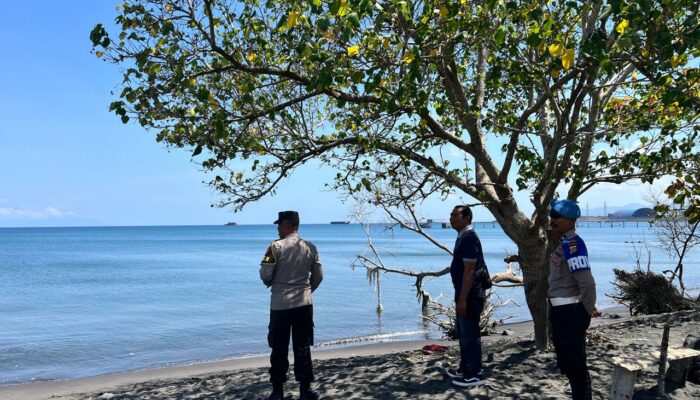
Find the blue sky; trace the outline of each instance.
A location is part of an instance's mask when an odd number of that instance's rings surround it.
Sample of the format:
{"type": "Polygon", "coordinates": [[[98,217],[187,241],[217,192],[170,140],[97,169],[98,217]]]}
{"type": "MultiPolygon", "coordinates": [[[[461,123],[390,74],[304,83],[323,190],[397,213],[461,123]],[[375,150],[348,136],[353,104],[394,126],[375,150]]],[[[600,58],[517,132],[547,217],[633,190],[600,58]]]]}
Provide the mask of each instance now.
{"type": "MultiPolygon", "coordinates": [[[[281,186],[276,195],[249,206],[240,213],[209,207],[219,198],[203,181],[209,178],[190,161],[190,150],[169,150],[154,141],[155,135],[132,123],[124,126],[107,108],[114,98],[110,93],[121,79],[118,67],[96,59],[90,52],[89,32],[96,23],[110,24],[116,15],[116,7],[120,2],[83,0],[66,2],[9,2],[3,5],[4,22],[0,26],[1,49],[0,74],[4,79],[0,95],[0,227],[33,226],[150,225],[177,225],[222,224],[228,221],[243,223],[270,223],[278,210],[295,209],[300,211],[303,222],[318,223],[346,219],[352,206],[343,203],[337,194],[325,191],[322,184],[329,182],[334,173],[311,166],[299,171],[281,186]]],[[[606,199],[609,207],[643,202],[649,190],[643,185],[606,185],[580,198],[582,206],[601,207],[606,199]]],[[[418,211],[427,218],[445,218],[458,199],[429,200],[418,211]]],[[[476,210],[476,220],[492,220],[485,210],[476,210]]],[[[527,192],[517,195],[526,204],[527,192]]]]}

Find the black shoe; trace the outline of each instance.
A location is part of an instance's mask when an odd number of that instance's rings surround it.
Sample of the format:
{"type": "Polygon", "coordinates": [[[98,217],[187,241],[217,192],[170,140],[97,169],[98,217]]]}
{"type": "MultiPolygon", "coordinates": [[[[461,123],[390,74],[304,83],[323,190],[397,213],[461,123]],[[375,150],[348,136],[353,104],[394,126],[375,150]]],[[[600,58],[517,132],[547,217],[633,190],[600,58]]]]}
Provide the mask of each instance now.
{"type": "Polygon", "coordinates": [[[268,396],[267,400],[284,400],[284,395],[282,391],[277,390],[273,390],[269,397],[268,396]]]}
{"type": "Polygon", "coordinates": [[[300,390],[300,395],[299,399],[302,400],[316,400],[320,399],[320,395],[318,392],[311,389],[308,389],[304,390],[300,390]]]}

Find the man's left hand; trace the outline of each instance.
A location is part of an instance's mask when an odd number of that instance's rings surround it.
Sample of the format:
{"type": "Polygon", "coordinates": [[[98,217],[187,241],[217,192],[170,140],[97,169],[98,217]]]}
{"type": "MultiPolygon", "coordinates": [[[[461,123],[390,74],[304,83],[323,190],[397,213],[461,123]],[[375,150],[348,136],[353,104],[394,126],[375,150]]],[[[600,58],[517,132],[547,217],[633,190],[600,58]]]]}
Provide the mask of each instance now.
{"type": "Polygon", "coordinates": [[[456,316],[461,318],[466,317],[467,311],[467,302],[465,301],[463,302],[458,302],[456,305],[456,316]]]}

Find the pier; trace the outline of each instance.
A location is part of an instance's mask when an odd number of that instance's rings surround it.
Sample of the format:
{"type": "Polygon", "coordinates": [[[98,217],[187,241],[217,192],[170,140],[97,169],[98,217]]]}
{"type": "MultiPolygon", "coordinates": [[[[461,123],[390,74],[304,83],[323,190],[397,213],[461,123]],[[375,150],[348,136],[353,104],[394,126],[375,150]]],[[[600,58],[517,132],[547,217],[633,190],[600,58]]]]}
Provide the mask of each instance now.
{"type": "MultiPolygon", "coordinates": [[[[589,217],[582,217],[577,220],[576,225],[577,228],[584,227],[597,227],[602,228],[607,227],[611,228],[618,227],[652,227],[655,220],[648,218],[623,218],[589,217]]],[[[449,220],[433,219],[427,219],[420,223],[421,228],[433,228],[434,225],[438,225],[444,229],[450,229],[451,227],[449,220]]],[[[496,228],[499,224],[495,221],[484,221],[480,222],[476,221],[471,224],[476,228],[496,228]]]]}

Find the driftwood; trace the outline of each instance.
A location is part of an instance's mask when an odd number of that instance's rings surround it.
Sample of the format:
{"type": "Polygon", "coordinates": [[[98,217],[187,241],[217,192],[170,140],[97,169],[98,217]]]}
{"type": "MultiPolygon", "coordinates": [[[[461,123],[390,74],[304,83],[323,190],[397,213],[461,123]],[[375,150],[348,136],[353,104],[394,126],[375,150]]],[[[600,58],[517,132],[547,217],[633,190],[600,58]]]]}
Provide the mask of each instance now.
{"type": "MultiPolygon", "coordinates": [[[[455,319],[456,315],[454,303],[446,305],[437,301],[430,301],[428,309],[423,316],[424,321],[431,323],[439,327],[445,334],[448,338],[457,339],[455,328],[455,319]]],[[[494,317],[495,311],[499,308],[511,304],[520,305],[516,302],[512,300],[501,301],[500,298],[496,301],[492,300],[494,296],[499,297],[491,290],[487,292],[484,308],[480,317],[480,326],[482,335],[486,335],[495,332],[495,328],[511,318],[511,316],[495,320],[494,317]]]]}
{"type": "Polygon", "coordinates": [[[521,275],[516,275],[512,268],[511,263],[508,263],[506,267],[506,271],[498,273],[491,275],[491,280],[495,286],[502,287],[506,287],[519,286],[523,284],[523,279],[521,275]],[[510,282],[512,285],[501,285],[500,282],[510,282]]]}
{"type": "Polygon", "coordinates": [[[633,272],[629,272],[617,268],[613,269],[616,279],[614,284],[618,293],[609,296],[628,307],[631,315],[639,315],[656,314],[683,310],[691,308],[690,302],[682,296],[676,288],[666,277],[648,270],[643,272],[640,268],[636,268],[633,272]]]}

